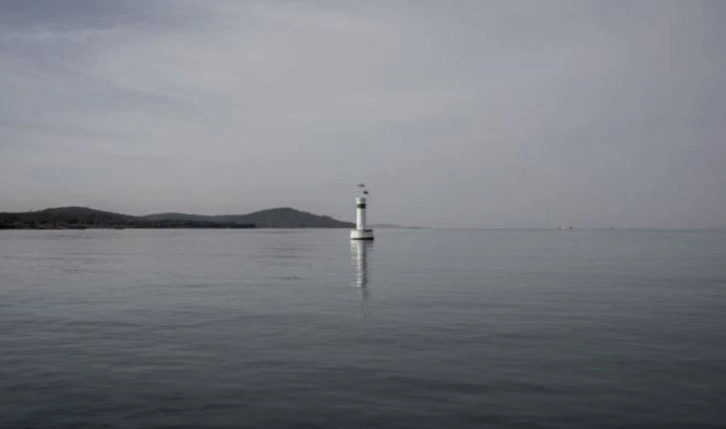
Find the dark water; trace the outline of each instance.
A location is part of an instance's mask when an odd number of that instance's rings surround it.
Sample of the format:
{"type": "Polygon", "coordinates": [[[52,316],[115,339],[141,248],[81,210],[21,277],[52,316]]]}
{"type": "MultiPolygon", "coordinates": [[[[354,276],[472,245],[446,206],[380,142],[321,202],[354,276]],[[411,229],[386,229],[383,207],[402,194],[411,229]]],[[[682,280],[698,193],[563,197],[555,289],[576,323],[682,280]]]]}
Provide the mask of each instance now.
{"type": "Polygon", "coordinates": [[[722,232],[609,231],[476,231],[380,230],[373,246],[351,245],[344,230],[261,231],[10,231],[0,232],[0,428],[363,428],[531,428],[667,428],[726,427],[726,234],[722,232]]]}

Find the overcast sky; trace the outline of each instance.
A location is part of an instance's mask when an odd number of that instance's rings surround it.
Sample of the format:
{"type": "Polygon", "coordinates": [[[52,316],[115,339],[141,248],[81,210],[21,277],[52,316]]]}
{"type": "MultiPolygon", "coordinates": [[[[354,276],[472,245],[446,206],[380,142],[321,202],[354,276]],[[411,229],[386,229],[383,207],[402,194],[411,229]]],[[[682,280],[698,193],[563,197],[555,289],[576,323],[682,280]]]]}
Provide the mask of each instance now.
{"type": "Polygon", "coordinates": [[[308,1],[0,0],[0,211],[19,211],[74,204],[138,215],[169,210],[219,215],[286,206],[352,220],[354,185],[365,182],[371,191],[370,218],[375,222],[462,227],[515,227],[571,225],[578,227],[726,227],[726,2],[676,1],[308,1]]]}

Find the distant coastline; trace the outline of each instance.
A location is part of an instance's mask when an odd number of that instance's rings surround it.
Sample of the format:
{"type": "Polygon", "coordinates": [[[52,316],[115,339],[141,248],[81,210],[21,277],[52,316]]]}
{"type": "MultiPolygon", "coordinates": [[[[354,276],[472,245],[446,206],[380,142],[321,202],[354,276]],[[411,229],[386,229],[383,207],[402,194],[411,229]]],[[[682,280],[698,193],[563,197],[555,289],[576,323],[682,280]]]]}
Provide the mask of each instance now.
{"type": "Polygon", "coordinates": [[[350,222],[339,221],[328,216],[317,215],[286,207],[266,210],[240,215],[226,215],[212,216],[178,213],[164,213],[141,216],[134,216],[82,207],[61,207],[27,212],[0,212],[0,229],[121,229],[130,228],[153,229],[188,229],[210,228],[219,229],[223,228],[234,229],[267,228],[349,228],[355,225],[350,222]]]}

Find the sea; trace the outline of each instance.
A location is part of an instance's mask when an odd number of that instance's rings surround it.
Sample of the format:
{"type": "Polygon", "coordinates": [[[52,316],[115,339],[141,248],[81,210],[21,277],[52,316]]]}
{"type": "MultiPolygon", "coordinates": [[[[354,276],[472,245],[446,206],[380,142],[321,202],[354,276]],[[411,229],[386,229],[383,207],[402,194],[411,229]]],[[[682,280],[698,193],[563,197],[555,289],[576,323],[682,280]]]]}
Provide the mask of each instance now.
{"type": "Polygon", "coordinates": [[[0,428],[305,428],[726,428],[726,231],[588,230],[482,230],[378,229],[373,243],[350,242],[347,229],[247,230],[86,230],[64,231],[0,231],[0,428]]]}

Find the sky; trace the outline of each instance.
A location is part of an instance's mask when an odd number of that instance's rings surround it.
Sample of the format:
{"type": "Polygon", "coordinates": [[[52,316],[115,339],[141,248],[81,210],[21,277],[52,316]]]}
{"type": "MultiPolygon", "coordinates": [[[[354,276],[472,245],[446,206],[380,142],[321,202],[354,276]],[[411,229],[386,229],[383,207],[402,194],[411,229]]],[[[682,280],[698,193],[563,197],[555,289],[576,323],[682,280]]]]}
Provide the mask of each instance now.
{"type": "Polygon", "coordinates": [[[354,218],[354,187],[363,181],[370,189],[369,220],[376,222],[442,227],[612,227],[685,228],[726,227],[726,1],[424,1],[51,0],[0,0],[0,212],[77,205],[137,215],[171,211],[205,214],[234,214],[285,206],[348,220],[354,218]]]}

